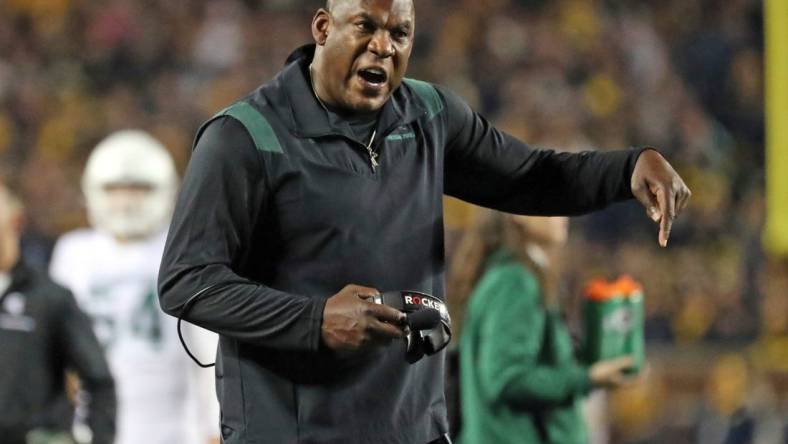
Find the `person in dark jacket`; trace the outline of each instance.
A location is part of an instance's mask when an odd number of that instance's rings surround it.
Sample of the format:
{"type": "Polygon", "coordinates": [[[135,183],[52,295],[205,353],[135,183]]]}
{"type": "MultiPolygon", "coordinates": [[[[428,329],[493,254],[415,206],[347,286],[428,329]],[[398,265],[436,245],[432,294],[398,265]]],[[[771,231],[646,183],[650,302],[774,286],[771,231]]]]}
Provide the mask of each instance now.
{"type": "Polygon", "coordinates": [[[624,371],[633,364],[631,356],[602,361],[589,366],[582,363],[577,358],[559,307],[555,271],[551,263],[557,250],[564,244],[568,233],[567,218],[523,216],[484,211],[465,234],[452,261],[448,286],[455,315],[455,333],[459,333],[460,384],[462,420],[461,443],[511,444],[584,444],[589,440],[581,408],[582,401],[592,388],[615,388],[628,381],[624,371]]]}
{"type": "Polygon", "coordinates": [[[311,26],[315,44],[297,49],[277,77],[222,111],[199,130],[171,224],[159,274],[159,295],[163,310],[220,334],[216,373],[223,437],[225,443],[391,443],[424,444],[444,438],[448,431],[443,390],[444,358],[443,351],[410,365],[405,359],[405,316],[401,311],[369,301],[378,291],[415,290],[444,298],[443,194],[484,206],[515,213],[582,214],[637,195],[660,226],[660,241],[665,244],[673,218],[686,205],[689,192],[679,176],[654,149],[566,154],[534,149],[495,128],[450,91],[423,81],[404,78],[414,39],[415,9],[413,0],[335,0],[316,12],[311,26]]]}
{"type": "Polygon", "coordinates": [[[67,370],[73,371],[79,378],[82,387],[89,396],[87,423],[91,430],[93,444],[111,444],[114,438],[116,401],[113,382],[103,351],[94,335],[90,320],[78,307],[70,292],[52,282],[45,274],[26,265],[20,257],[19,240],[22,222],[22,209],[6,178],[0,175],[0,345],[0,441],[6,444],[29,444],[35,442],[69,442],[73,416],[73,410],[67,396],[65,384],[67,370]]]}

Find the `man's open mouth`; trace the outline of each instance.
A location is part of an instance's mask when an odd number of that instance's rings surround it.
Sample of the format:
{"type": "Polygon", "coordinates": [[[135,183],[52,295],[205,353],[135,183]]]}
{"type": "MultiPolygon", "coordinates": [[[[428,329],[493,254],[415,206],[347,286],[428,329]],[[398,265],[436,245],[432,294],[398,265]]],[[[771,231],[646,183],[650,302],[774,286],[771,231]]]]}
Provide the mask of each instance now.
{"type": "Polygon", "coordinates": [[[364,81],[373,85],[381,85],[385,83],[387,79],[387,73],[383,69],[379,68],[365,68],[360,70],[359,70],[358,74],[364,81]]]}

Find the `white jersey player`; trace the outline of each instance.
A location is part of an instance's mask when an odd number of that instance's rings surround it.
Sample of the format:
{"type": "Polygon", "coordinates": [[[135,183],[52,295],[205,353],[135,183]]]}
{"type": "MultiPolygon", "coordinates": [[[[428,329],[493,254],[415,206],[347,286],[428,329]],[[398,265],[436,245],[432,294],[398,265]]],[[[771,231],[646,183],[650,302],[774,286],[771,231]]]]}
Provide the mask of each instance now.
{"type": "MultiPolygon", "coordinates": [[[[176,320],[161,312],[156,292],[157,275],[177,186],[177,175],[170,155],[160,143],[144,131],[126,130],[112,134],[95,148],[86,165],[82,183],[92,228],[73,231],[62,236],[55,247],[50,268],[52,278],[72,290],[81,306],[92,318],[96,334],[104,346],[116,384],[118,403],[116,444],[200,444],[218,441],[218,403],[214,393],[213,372],[201,368],[191,361],[181,347],[176,330],[176,320]]],[[[215,351],[217,338],[215,334],[184,323],[185,339],[204,361],[215,351]]]]}

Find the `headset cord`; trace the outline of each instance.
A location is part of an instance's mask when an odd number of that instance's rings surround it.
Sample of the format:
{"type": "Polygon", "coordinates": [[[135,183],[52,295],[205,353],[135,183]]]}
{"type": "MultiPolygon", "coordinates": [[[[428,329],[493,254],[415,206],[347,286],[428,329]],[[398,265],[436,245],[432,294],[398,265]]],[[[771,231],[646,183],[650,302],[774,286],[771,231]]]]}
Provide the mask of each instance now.
{"type": "MultiPolygon", "coordinates": [[[[181,329],[181,323],[185,314],[186,316],[199,297],[203,296],[209,291],[221,285],[229,284],[236,281],[220,281],[212,284],[202,289],[190,297],[183,306],[177,318],[177,328],[178,336],[183,348],[191,359],[199,366],[203,368],[209,368],[215,366],[215,363],[205,364],[200,361],[189,349],[183,337],[181,329]]],[[[240,282],[249,283],[245,281],[237,281],[240,282]]]]}

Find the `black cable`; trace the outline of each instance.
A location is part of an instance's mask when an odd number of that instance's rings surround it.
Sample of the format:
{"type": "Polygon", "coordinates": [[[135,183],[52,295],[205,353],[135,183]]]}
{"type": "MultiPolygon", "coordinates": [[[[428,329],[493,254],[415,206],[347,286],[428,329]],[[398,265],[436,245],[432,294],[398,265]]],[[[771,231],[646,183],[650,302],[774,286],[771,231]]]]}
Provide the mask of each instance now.
{"type": "Polygon", "coordinates": [[[229,282],[224,281],[212,284],[204,288],[193,295],[187,300],[180,312],[177,319],[177,328],[178,336],[183,348],[191,359],[199,366],[203,368],[209,368],[215,366],[215,362],[210,364],[204,364],[195,356],[192,353],[189,349],[183,337],[181,329],[181,323],[184,315],[186,315],[198,298],[208,291],[215,288],[220,285],[225,284],[229,282]]]}

